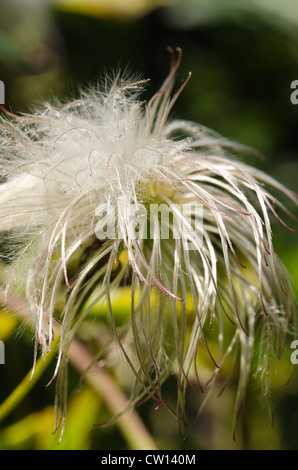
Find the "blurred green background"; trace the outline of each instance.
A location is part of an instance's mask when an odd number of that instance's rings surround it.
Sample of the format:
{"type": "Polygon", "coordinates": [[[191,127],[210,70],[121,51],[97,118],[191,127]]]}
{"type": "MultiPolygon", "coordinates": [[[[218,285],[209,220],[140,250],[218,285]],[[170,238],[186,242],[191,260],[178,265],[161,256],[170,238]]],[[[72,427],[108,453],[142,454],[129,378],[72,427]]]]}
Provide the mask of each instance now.
{"type": "MultiPolygon", "coordinates": [[[[298,106],[291,103],[291,82],[298,79],[298,5],[296,0],[224,0],[26,0],[2,0],[0,23],[0,78],[6,86],[6,108],[15,113],[30,111],[39,101],[73,98],[80,87],[94,82],[105,73],[120,68],[126,68],[151,80],[147,91],[151,97],[167,75],[170,57],[165,48],[180,46],[183,50],[183,60],[177,78],[178,85],[191,70],[193,76],[175,106],[175,116],[198,122],[213,129],[226,137],[256,148],[267,156],[263,162],[250,155],[247,161],[272,175],[297,192],[298,156],[297,132],[298,124],[298,106]]],[[[186,440],[180,438],[175,419],[162,409],[154,411],[154,403],[149,401],[137,410],[156,446],[161,449],[298,449],[298,382],[296,376],[284,389],[277,389],[274,398],[275,423],[272,427],[266,410],[261,407],[257,389],[249,389],[244,417],[241,421],[239,436],[235,443],[232,438],[232,413],[235,391],[232,386],[219,398],[213,397],[194,428],[186,431],[186,440]]],[[[70,395],[65,434],[61,444],[57,445],[59,434],[52,435],[54,420],[54,387],[45,388],[53,370],[50,365],[30,391],[5,417],[0,414],[0,449],[128,449],[134,446],[117,424],[107,428],[98,428],[92,432],[93,424],[109,418],[110,414],[105,402],[91,385],[85,384],[78,389],[79,373],[70,366],[70,395]]],[[[0,315],[0,340],[5,341],[6,365],[0,365],[0,404],[4,402],[31,369],[33,352],[32,333],[10,311],[0,315]]],[[[276,224],[274,238],[276,249],[290,271],[294,282],[298,286],[298,242],[296,234],[276,224]]],[[[171,377],[165,385],[165,393],[170,397],[176,381],[171,377]]],[[[197,401],[196,393],[190,393],[190,408],[195,408],[197,401]]]]}

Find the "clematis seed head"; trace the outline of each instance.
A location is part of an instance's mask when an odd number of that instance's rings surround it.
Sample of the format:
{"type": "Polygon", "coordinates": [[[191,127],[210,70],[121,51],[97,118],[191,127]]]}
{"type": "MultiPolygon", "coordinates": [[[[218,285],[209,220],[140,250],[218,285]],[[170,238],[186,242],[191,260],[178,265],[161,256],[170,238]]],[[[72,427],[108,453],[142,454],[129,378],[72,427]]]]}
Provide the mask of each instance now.
{"type": "MultiPolygon", "coordinates": [[[[254,150],[228,140],[199,124],[170,117],[174,105],[190,78],[190,73],[179,88],[174,91],[175,77],[182,55],[179,47],[175,53],[171,48],[172,61],[168,77],[148,103],[138,98],[148,80],[128,80],[120,74],[103,84],[82,92],[76,101],[53,106],[48,102],[31,114],[18,116],[4,110],[0,123],[1,141],[0,232],[12,248],[7,254],[7,290],[19,290],[27,297],[35,330],[35,362],[39,347],[44,355],[51,349],[55,333],[60,336],[60,348],[53,377],[57,382],[58,402],[65,411],[64,391],[66,386],[67,353],[73,339],[92,311],[105,305],[112,339],[107,348],[99,337],[99,351],[108,362],[115,344],[132,372],[135,382],[131,402],[135,404],[146,396],[155,401],[157,407],[164,405],[177,416],[178,424],[190,422],[185,406],[188,387],[197,389],[202,398],[197,417],[215,385],[223,380],[221,372],[234,357],[238,388],[235,403],[235,426],[248,382],[254,371],[262,385],[264,399],[270,400],[270,386],[273,358],[280,357],[295,334],[296,312],[295,296],[286,269],[274,251],[272,236],[272,219],[277,220],[291,230],[282,219],[281,211],[295,218],[284,205],[284,197],[297,205],[297,196],[267,174],[245,163],[236,154],[259,154],[254,150]],[[113,293],[117,291],[121,295],[126,286],[130,291],[130,314],[121,329],[114,318],[113,293]],[[162,383],[173,372],[177,377],[177,405],[173,410],[163,397],[162,383]]],[[[62,418],[59,410],[56,425],[62,418]]]]}

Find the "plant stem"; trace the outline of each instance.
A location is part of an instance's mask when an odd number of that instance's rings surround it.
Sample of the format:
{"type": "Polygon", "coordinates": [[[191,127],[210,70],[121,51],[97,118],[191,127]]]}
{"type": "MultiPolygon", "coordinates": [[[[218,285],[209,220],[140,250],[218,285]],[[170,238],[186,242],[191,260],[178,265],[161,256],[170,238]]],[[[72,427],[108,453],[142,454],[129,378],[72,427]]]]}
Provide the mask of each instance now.
{"type": "MultiPolygon", "coordinates": [[[[126,398],[109,375],[95,363],[86,373],[85,371],[92,361],[92,357],[83,345],[74,339],[69,349],[69,358],[72,364],[79,372],[84,373],[84,377],[91,386],[98,392],[114,416],[121,413],[126,409],[128,403],[126,398]]],[[[130,448],[134,450],[156,450],[157,448],[153,440],[136,412],[131,410],[121,414],[117,420],[117,423],[130,448]]]]}
{"type": "MultiPolygon", "coordinates": [[[[126,397],[112,379],[98,364],[94,364],[87,372],[85,372],[92,361],[91,355],[82,343],[74,338],[69,349],[69,359],[73,366],[81,373],[85,373],[84,376],[89,384],[97,391],[106,404],[113,415],[119,414],[128,407],[128,401],[126,397]]],[[[31,380],[31,370],[10,395],[0,406],[0,421],[4,419],[22,400],[29,392],[38,380],[55,355],[59,344],[59,336],[58,334],[52,344],[51,351],[46,354],[45,358],[41,357],[37,361],[34,374],[31,380]]],[[[120,415],[116,422],[128,444],[129,448],[136,450],[156,450],[157,448],[155,443],[135,410],[131,410],[120,415]]],[[[0,304],[9,308],[15,312],[18,316],[26,320],[30,319],[28,307],[25,301],[17,298],[11,294],[5,297],[3,288],[0,284],[0,304]]]]}
{"type": "Polygon", "coordinates": [[[32,372],[30,371],[13,391],[0,406],[0,422],[4,420],[18,405],[28,394],[50,364],[57,351],[58,344],[59,342],[59,338],[55,338],[53,342],[51,351],[47,353],[46,358],[40,357],[36,363],[35,370],[33,376],[31,377],[32,372]]]}

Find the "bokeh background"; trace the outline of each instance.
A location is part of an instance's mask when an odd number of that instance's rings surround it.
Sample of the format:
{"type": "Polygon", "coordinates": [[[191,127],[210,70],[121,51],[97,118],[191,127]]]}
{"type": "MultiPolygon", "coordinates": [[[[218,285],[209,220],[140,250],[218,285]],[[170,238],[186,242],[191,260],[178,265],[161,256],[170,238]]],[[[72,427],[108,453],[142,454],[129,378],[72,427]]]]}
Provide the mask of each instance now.
{"type": "MultiPolygon", "coordinates": [[[[257,149],[266,156],[264,162],[251,155],[247,161],[272,175],[297,192],[298,156],[298,106],[291,102],[291,82],[298,79],[298,2],[292,0],[125,0],[1,0],[0,29],[0,79],[5,83],[6,108],[15,113],[31,111],[40,101],[73,98],[81,87],[97,81],[99,77],[114,70],[127,69],[151,80],[148,92],[150,97],[159,88],[168,71],[170,58],[166,48],[180,46],[183,50],[183,60],[177,78],[178,85],[192,71],[192,77],[175,107],[175,116],[202,123],[227,137],[257,149]]],[[[14,390],[20,391],[20,384],[32,366],[33,348],[32,333],[12,311],[3,311],[0,317],[0,340],[5,342],[6,364],[0,366],[0,449],[133,449],[134,445],[118,425],[93,430],[93,424],[109,418],[110,412],[105,401],[94,387],[85,383],[79,387],[79,373],[70,366],[69,405],[65,433],[61,444],[57,445],[59,435],[52,433],[54,422],[54,387],[45,388],[51,374],[51,367],[47,368],[36,383],[19,398],[13,400],[8,412],[3,412],[3,406],[14,390]]],[[[219,399],[214,396],[195,426],[185,432],[186,440],[181,440],[175,419],[162,409],[154,411],[154,403],[148,401],[137,410],[153,441],[158,449],[298,449],[298,381],[295,373],[287,387],[278,387],[274,394],[274,425],[261,401],[257,386],[249,389],[237,441],[232,440],[232,413],[235,391],[232,384],[219,399]]],[[[276,249],[290,271],[294,284],[298,285],[298,236],[277,225],[274,234],[276,249]]],[[[166,392],[170,397],[176,381],[171,378],[165,385],[166,392]]],[[[193,392],[190,396],[191,407],[196,405],[197,396],[193,392]]]]}

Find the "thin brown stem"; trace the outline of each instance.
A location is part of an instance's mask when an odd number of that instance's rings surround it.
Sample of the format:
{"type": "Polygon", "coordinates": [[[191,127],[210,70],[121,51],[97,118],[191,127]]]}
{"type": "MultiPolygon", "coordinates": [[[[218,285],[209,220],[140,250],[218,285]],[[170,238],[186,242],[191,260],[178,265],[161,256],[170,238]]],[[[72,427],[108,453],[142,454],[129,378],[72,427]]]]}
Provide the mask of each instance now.
{"type": "MultiPolygon", "coordinates": [[[[113,415],[119,415],[117,423],[130,448],[134,450],[157,450],[156,445],[136,411],[131,409],[127,398],[122,392],[114,381],[105,370],[96,363],[89,367],[93,360],[92,356],[83,344],[74,338],[69,349],[69,358],[70,362],[77,371],[84,374],[84,378],[87,382],[101,397],[113,415]]],[[[0,285],[0,304],[10,309],[22,319],[31,322],[28,305],[25,300],[17,297],[10,293],[6,294],[4,287],[0,285]]]]}

